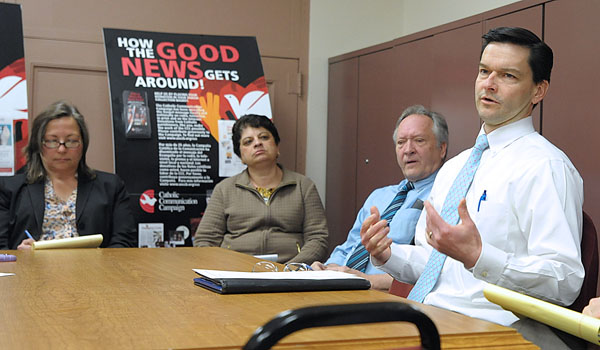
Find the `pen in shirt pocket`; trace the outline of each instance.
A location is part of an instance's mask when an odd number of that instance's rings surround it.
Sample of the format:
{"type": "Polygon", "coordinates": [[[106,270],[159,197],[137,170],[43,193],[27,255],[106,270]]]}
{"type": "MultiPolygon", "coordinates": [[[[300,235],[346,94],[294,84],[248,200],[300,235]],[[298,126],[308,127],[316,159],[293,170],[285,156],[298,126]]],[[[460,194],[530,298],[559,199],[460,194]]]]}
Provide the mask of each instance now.
{"type": "Polygon", "coordinates": [[[479,200],[478,207],[477,211],[479,212],[481,204],[482,201],[486,201],[487,195],[486,190],[484,190],[479,200]]]}

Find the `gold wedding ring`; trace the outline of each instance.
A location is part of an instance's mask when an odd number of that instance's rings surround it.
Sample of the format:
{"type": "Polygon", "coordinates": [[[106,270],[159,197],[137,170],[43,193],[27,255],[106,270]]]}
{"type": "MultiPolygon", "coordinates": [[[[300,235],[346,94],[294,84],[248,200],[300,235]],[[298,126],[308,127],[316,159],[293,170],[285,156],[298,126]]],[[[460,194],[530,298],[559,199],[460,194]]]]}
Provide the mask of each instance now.
{"type": "Polygon", "coordinates": [[[431,231],[430,230],[427,234],[430,239],[432,238],[433,232],[431,231]]]}

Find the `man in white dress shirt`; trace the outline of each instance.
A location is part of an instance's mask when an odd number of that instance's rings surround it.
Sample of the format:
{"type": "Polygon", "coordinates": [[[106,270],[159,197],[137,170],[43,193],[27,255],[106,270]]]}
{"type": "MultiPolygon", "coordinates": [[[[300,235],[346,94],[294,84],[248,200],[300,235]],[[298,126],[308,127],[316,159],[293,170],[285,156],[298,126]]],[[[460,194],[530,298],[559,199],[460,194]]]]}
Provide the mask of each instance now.
{"type": "Polygon", "coordinates": [[[433,248],[447,256],[438,279],[433,288],[424,298],[424,303],[516,328],[528,339],[544,348],[560,349],[566,347],[547,326],[528,319],[522,319],[490,302],[482,295],[485,284],[491,283],[561,305],[570,305],[578,296],[584,277],[580,247],[582,226],[583,180],[566,155],[534,130],[531,115],[532,110],[545,96],[548,90],[553,58],[552,50],[534,34],[524,28],[495,28],[484,35],[478,75],[475,84],[475,104],[483,124],[479,133],[487,136],[489,147],[483,151],[479,165],[468,191],[458,207],[459,221],[457,225],[449,225],[439,215],[450,188],[471,152],[467,150],[445,163],[439,172],[416,228],[416,246],[396,245],[387,237],[387,230],[376,209],[372,209],[372,215],[364,221],[365,229],[361,239],[370,254],[374,264],[400,281],[415,284],[424,270],[433,248]]]}

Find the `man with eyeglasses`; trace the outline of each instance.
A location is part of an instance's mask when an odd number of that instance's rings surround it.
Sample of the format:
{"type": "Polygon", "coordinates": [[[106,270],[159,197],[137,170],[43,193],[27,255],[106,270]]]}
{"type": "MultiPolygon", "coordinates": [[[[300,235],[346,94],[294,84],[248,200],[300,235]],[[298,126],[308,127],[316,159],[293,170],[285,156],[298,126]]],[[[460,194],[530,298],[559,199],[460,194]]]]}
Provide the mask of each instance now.
{"type": "Polygon", "coordinates": [[[436,175],[446,156],[448,141],[448,130],[446,120],[439,114],[428,110],[419,104],[404,110],[397,122],[393,133],[397,162],[405,178],[400,183],[376,189],[369,196],[358,214],[345,242],[336,247],[325,264],[316,261],[312,265],[313,270],[333,270],[349,272],[368,279],[373,289],[388,290],[392,282],[392,277],[377,268],[370,262],[369,255],[360,241],[361,229],[364,220],[369,217],[371,208],[376,207],[387,221],[390,236],[397,244],[409,244],[414,238],[415,226],[422,210],[424,202],[428,197],[436,175]]]}

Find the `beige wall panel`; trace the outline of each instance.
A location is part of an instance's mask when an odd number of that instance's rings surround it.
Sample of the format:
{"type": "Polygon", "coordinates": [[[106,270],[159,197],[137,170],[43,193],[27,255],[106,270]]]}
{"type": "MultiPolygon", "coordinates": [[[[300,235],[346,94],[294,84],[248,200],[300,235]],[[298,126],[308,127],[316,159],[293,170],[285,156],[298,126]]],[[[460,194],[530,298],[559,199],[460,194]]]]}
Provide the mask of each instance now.
{"type": "Polygon", "coordinates": [[[106,85],[106,73],[102,71],[81,69],[68,67],[33,65],[31,74],[34,87],[35,104],[33,106],[36,115],[52,102],[62,99],[68,100],[75,104],[84,116],[90,133],[90,146],[87,153],[87,161],[90,166],[97,169],[110,172],[114,172],[112,133],[112,128],[108,98],[108,93],[106,85]]]}
{"type": "Polygon", "coordinates": [[[357,162],[358,96],[359,58],[354,58],[329,65],[329,83],[327,133],[327,160],[326,169],[327,177],[326,192],[327,198],[326,209],[329,231],[329,252],[345,241],[357,213],[356,204],[357,162]]]}
{"type": "Polygon", "coordinates": [[[99,43],[76,42],[47,40],[35,38],[25,38],[25,50],[28,81],[28,95],[30,118],[34,117],[38,114],[49,104],[60,99],[68,100],[75,104],[86,118],[91,135],[90,147],[87,153],[88,164],[97,169],[110,172],[114,170],[112,132],[108,88],[103,45],[99,43]]]}
{"type": "Polygon", "coordinates": [[[262,58],[263,67],[267,81],[271,102],[273,121],[277,127],[281,141],[280,144],[280,154],[279,162],[289,169],[293,170],[297,169],[296,163],[297,159],[298,99],[293,89],[298,71],[298,60],[289,59],[267,58],[262,58]]]}
{"type": "Polygon", "coordinates": [[[180,0],[176,1],[158,0],[99,1],[83,0],[22,0],[16,2],[22,4],[30,115],[34,116],[49,103],[58,99],[67,99],[78,105],[90,123],[97,123],[92,131],[92,145],[87,155],[91,165],[102,170],[113,171],[113,151],[108,87],[102,29],[106,27],[163,32],[218,35],[255,36],[261,53],[266,78],[269,83],[274,114],[282,120],[277,124],[283,139],[282,162],[287,167],[304,173],[306,142],[306,100],[301,97],[307,92],[301,85],[299,95],[289,91],[298,75],[307,77],[308,35],[308,18],[309,0],[259,0],[249,1],[227,0],[180,0]]]}
{"type": "Polygon", "coordinates": [[[161,0],[94,1],[90,0],[20,0],[23,9],[24,31],[25,37],[36,37],[63,40],[102,42],[102,27],[109,27],[136,30],[199,34],[256,36],[262,55],[296,57],[307,54],[308,20],[309,0],[256,0],[250,1],[228,0],[179,0],[175,1],[161,0]]]}
{"type": "MultiPolygon", "coordinates": [[[[95,90],[90,90],[86,83],[79,80],[79,83],[85,84],[77,89],[81,91],[90,94],[103,94],[108,97],[108,83],[106,79],[106,65],[104,55],[104,49],[102,44],[59,41],[25,38],[25,47],[26,65],[28,80],[28,100],[30,108],[30,117],[37,115],[45,106],[43,102],[37,100],[38,97],[37,92],[41,92],[39,88],[35,88],[36,81],[34,76],[33,67],[61,67],[67,70],[71,69],[99,71],[104,72],[104,85],[94,85],[95,90]]],[[[47,92],[57,94],[57,98],[70,99],[70,96],[58,90],[47,92]]],[[[105,103],[108,109],[109,101],[107,97],[105,103]]]]}

